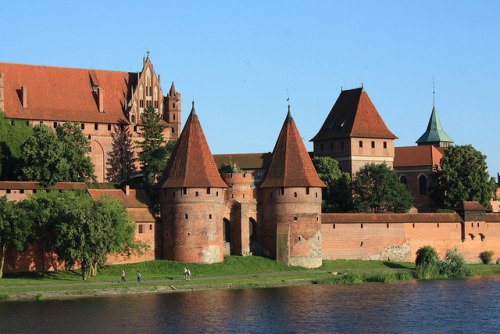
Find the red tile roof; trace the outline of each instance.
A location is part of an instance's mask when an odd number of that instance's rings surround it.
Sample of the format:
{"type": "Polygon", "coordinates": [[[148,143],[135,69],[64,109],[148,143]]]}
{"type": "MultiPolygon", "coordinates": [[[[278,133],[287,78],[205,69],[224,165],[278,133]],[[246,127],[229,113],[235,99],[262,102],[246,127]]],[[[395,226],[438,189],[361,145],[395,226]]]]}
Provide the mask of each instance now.
{"type": "Polygon", "coordinates": [[[500,223],[500,214],[498,213],[486,213],[486,222],[496,222],[500,223]]]}
{"type": "Polygon", "coordinates": [[[431,166],[440,165],[440,161],[444,154],[444,148],[437,148],[431,145],[427,145],[423,146],[395,147],[395,156],[393,165],[395,169],[406,167],[414,167],[431,166]]]}
{"type": "Polygon", "coordinates": [[[128,208],[147,208],[151,207],[150,201],[145,191],[141,189],[129,189],[129,195],[127,196],[123,190],[119,189],[89,189],[88,192],[93,199],[96,200],[105,195],[109,196],[122,202],[128,208]]]}
{"type": "Polygon", "coordinates": [[[14,118],[34,120],[67,121],[109,123],[117,124],[121,122],[128,122],[124,114],[124,107],[130,94],[130,90],[134,87],[137,81],[137,73],[55,67],[6,63],[0,63],[0,73],[4,73],[5,97],[5,112],[8,118],[14,118]],[[93,90],[93,83],[102,88],[103,96],[104,112],[98,112],[98,99],[93,90]],[[28,108],[24,111],[22,104],[21,89],[23,85],[27,87],[28,108]]]}
{"type": "Polygon", "coordinates": [[[324,183],[319,178],[309,155],[302,140],[294,121],[289,112],[286,118],[275,146],[269,166],[263,181],[260,187],[325,187],[324,183]]]}
{"type": "Polygon", "coordinates": [[[328,140],[338,138],[346,138],[350,137],[363,138],[397,139],[397,137],[389,130],[363,87],[357,89],[343,90],[331,110],[320,130],[311,141],[315,141],[328,140]]]}
{"type": "Polygon", "coordinates": [[[27,181],[0,181],[0,190],[10,189],[12,190],[16,189],[33,190],[45,189],[66,190],[86,190],[90,187],[85,183],[79,182],[59,182],[52,186],[46,187],[42,186],[39,182],[27,181]]]}
{"type": "Polygon", "coordinates": [[[159,187],[164,188],[172,188],[187,187],[202,188],[209,187],[224,188],[228,186],[221,178],[207,142],[198,117],[195,111],[193,101],[193,107],[175,147],[165,172],[159,183],[159,187]]]}
{"type": "Polygon", "coordinates": [[[321,217],[323,223],[424,223],[447,222],[462,222],[461,217],[456,213],[419,213],[415,214],[403,213],[376,214],[364,213],[331,213],[327,214],[323,213],[321,217]]]}
{"type": "Polygon", "coordinates": [[[107,190],[99,189],[89,189],[88,192],[92,198],[96,201],[103,196],[108,196],[121,202],[126,206],[130,221],[137,222],[154,222],[155,220],[154,210],[145,191],[141,189],[129,189],[129,195],[127,196],[123,190],[117,189],[111,189],[107,190]]]}
{"type": "Polygon", "coordinates": [[[479,202],[473,201],[464,201],[463,204],[463,209],[469,211],[486,211],[486,207],[485,209],[479,202]]]}

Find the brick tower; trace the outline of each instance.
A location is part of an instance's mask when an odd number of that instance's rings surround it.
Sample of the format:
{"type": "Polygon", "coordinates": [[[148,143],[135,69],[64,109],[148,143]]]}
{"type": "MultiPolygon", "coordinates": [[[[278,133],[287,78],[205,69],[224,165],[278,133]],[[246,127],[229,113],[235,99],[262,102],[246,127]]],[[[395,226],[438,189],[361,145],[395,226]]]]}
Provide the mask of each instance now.
{"type": "Polygon", "coordinates": [[[338,161],[341,170],[348,173],[352,176],[362,167],[368,163],[380,164],[385,163],[392,168],[394,159],[394,140],[398,138],[389,130],[363,87],[355,89],[343,90],[331,110],[320,130],[313,139],[314,147],[314,156],[328,156],[338,161]]]}
{"type": "Polygon", "coordinates": [[[169,92],[165,98],[165,107],[164,119],[167,123],[171,125],[172,129],[172,138],[178,138],[180,134],[181,130],[181,94],[175,90],[175,86],[173,81],[169,92]]]}
{"type": "Polygon", "coordinates": [[[195,111],[193,101],[193,107],[170,159],[166,170],[159,184],[162,222],[163,226],[163,249],[164,257],[170,260],[185,262],[212,263],[223,261],[223,224],[224,196],[223,191],[227,186],[220,176],[206,140],[197,115],[195,111]]]}
{"type": "Polygon", "coordinates": [[[273,151],[271,161],[261,186],[263,218],[263,251],[265,255],[275,258],[278,262],[293,266],[294,265],[313,268],[321,266],[322,262],[321,217],[322,189],[325,185],[318,176],[292,117],[289,109],[288,113],[273,151]]]}

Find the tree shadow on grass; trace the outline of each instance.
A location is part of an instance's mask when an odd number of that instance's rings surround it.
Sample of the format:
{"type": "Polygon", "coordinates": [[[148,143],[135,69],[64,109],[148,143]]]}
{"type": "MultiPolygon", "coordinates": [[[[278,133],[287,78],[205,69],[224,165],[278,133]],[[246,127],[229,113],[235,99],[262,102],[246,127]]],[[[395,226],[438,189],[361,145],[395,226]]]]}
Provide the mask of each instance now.
{"type": "Polygon", "coordinates": [[[396,268],[402,269],[406,269],[408,268],[398,263],[396,263],[388,261],[383,261],[384,266],[388,267],[389,268],[398,269],[396,268]]]}

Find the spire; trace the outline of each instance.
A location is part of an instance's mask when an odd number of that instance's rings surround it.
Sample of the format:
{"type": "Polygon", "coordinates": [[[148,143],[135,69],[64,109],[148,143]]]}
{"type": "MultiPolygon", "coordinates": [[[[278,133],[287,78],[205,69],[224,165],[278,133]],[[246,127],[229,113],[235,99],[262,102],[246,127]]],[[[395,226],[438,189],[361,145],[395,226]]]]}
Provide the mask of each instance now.
{"type": "Polygon", "coordinates": [[[440,147],[443,146],[441,143],[447,143],[449,144],[454,142],[451,137],[448,136],[444,131],[439,118],[435,105],[435,96],[433,99],[433,107],[430,119],[425,133],[415,142],[419,145],[432,145],[440,147]]]}
{"type": "Polygon", "coordinates": [[[179,188],[183,187],[206,188],[210,187],[223,188],[228,187],[221,178],[207,142],[197,115],[194,110],[194,100],[193,107],[182,132],[178,140],[163,176],[159,183],[159,187],[164,188],[179,188]]]}
{"type": "Polygon", "coordinates": [[[197,116],[195,109],[194,104],[195,103],[193,99],[192,104],[191,114],[189,115],[197,116]]]}
{"type": "Polygon", "coordinates": [[[169,93],[170,96],[174,96],[178,93],[176,91],[174,82],[172,80],[172,83],[169,93]]]}
{"type": "Polygon", "coordinates": [[[275,146],[267,172],[261,187],[325,187],[324,183],[320,180],[305,146],[303,142],[290,112],[288,113],[275,146]]]}

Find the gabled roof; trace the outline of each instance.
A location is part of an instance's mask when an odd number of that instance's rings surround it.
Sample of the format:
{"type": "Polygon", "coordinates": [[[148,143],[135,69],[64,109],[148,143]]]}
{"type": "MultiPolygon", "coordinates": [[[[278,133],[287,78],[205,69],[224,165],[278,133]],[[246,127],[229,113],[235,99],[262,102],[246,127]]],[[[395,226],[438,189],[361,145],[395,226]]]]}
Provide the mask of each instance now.
{"type": "Polygon", "coordinates": [[[162,188],[172,188],[187,187],[198,188],[213,187],[224,188],[228,186],[221,178],[207,142],[197,115],[195,111],[193,101],[193,107],[175,147],[164,174],[158,186],[162,188]]]}
{"type": "Polygon", "coordinates": [[[88,189],[89,194],[95,201],[102,197],[106,195],[120,201],[128,208],[147,208],[152,207],[151,203],[146,192],[142,189],[130,189],[128,196],[122,189],[88,189]]]}
{"type": "Polygon", "coordinates": [[[302,140],[294,121],[289,110],[274,149],[268,170],[260,187],[325,187],[324,183],[319,178],[309,155],[302,140]]]}
{"type": "Polygon", "coordinates": [[[171,87],[169,91],[169,94],[167,95],[171,96],[175,96],[177,93],[176,91],[174,82],[172,82],[171,87]]]}
{"type": "Polygon", "coordinates": [[[409,167],[429,167],[437,165],[440,165],[441,158],[444,156],[444,147],[437,148],[437,147],[430,145],[423,146],[395,147],[395,155],[393,165],[395,169],[409,167]]]}
{"type": "Polygon", "coordinates": [[[239,167],[243,169],[259,169],[268,168],[270,160],[272,156],[272,153],[248,153],[246,154],[214,154],[213,157],[218,167],[224,164],[230,163],[234,163],[239,167]]]}
{"type": "Polygon", "coordinates": [[[318,141],[349,137],[364,138],[398,139],[389,129],[388,129],[383,120],[370,99],[364,88],[356,88],[358,89],[343,90],[331,110],[320,130],[311,141],[318,141]]]}
{"type": "Polygon", "coordinates": [[[43,66],[6,63],[0,63],[0,73],[4,73],[5,97],[5,111],[7,118],[14,118],[36,120],[107,123],[117,124],[121,122],[128,122],[124,114],[124,110],[132,88],[136,85],[138,78],[137,73],[43,66]],[[98,98],[92,87],[102,87],[103,96],[104,112],[100,113],[98,109],[98,98]],[[28,108],[23,110],[21,92],[23,86],[27,87],[28,108]]]}
{"type": "Polygon", "coordinates": [[[419,144],[423,144],[427,143],[429,144],[437,142],[449,142],[453,143],[454,141],[445,133],[443,129],[437,112],[435,106],[434,102],[430,119],[428,124],[427,129],[423,135],[415,142],[419,144]]]}

